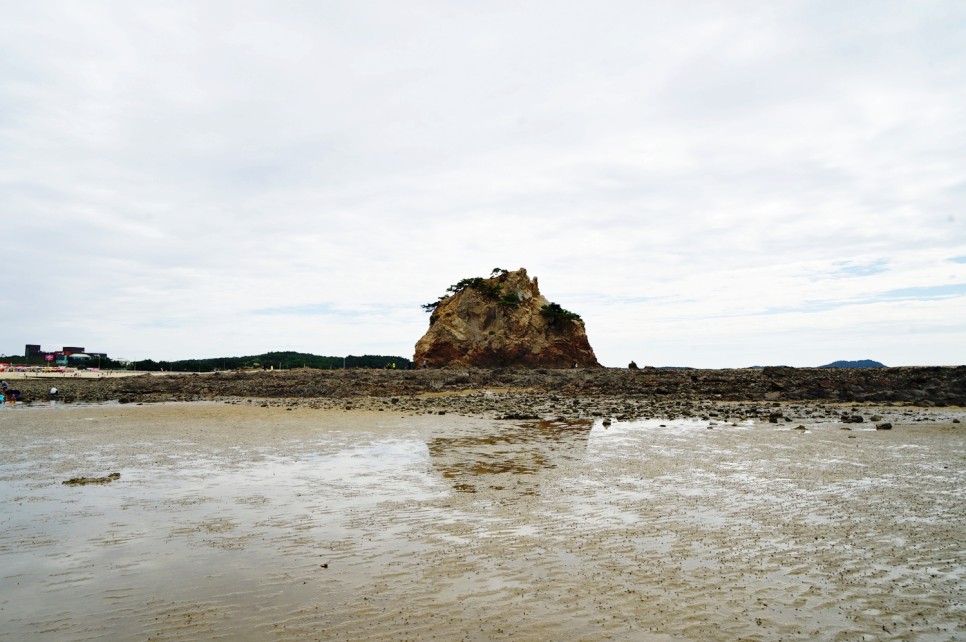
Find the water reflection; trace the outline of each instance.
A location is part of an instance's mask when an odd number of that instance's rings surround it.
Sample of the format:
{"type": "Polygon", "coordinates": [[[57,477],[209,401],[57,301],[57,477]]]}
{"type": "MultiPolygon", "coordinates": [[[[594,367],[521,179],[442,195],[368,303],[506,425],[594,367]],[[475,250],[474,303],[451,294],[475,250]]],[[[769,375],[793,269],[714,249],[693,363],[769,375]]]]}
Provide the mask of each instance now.
{"type": "Polygon", "coordinates": [[[591,419],[566,421],[541,421],[500,426],[497,432],[485,435],[471,435],[436,437],[429,440],[428,447],[432,464],[458,491],[472,493],[483,487],[498,490],[514,490],[523,495],[537,495],[540,489],[539,473],[553,469],[566,460],[580,460],[585,453],[593,423],[591,419]]]}

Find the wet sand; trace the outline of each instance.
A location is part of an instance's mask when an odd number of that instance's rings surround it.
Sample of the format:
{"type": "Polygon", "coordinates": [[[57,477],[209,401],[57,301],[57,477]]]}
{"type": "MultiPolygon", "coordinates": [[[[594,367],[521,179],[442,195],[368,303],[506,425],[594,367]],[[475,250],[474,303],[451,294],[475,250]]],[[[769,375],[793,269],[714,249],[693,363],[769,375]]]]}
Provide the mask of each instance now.
{"type": "Polygon", "coordinates": [[[966,638],[966,440],[963,409],[875,409],[894,429],[805,418],[782,423],[680,419],[511,422],[484,417],[199,404],[22,406],[0,410],[0,639],[485,640],[957,640],[966,638]],[[71,477],[104,477],[116,471],[121,477],[109,483],[65,486],[71,477]]]}

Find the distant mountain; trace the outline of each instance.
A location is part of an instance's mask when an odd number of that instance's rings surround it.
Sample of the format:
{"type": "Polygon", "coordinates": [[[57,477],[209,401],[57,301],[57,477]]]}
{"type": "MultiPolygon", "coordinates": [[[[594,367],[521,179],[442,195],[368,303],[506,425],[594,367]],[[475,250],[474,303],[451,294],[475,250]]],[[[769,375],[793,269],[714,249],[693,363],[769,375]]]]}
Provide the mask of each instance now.
{"type": "Polygon", "coordinates": [[[877,361],[865,359],[852,361],[844,360],[840,360],[824,365],[818,367],[822,368],[885,368],[885,365],[877,361]]]}

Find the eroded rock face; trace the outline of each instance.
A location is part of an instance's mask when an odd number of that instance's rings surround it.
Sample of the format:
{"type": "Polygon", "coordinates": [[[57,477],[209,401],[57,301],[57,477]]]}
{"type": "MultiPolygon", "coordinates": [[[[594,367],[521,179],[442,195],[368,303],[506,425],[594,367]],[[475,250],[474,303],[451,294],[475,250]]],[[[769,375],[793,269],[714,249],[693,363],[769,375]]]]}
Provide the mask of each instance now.
{"type": "Polygon", "coordinates": [[[425,363],[429,367],[453,366],[501,367],[508,366],[563,368],[599,366],[580,317],[553,304],[540,293],[536,277],[530,280],[524,268],[513,272],[495,271],[491,278],[465,280],[450,289],[453,294],[441,298],[433,310],[428,331],[416,344],[414,362],[420,367],[425,363]]]}

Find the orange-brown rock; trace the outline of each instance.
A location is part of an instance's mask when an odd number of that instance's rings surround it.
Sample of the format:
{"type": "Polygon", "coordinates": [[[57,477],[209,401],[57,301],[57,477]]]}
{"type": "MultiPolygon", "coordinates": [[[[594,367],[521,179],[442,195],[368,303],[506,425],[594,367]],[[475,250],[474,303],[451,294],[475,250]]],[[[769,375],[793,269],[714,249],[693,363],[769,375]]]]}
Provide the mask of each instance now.
{"type": "Polygon", "coordinates": [[[414,363],[419,367],[461,366],[494,367],[512,366],[562,368],[600,366],[587,337],[584,324],[580,317],[550,302],[540,293],[536,277],[530,280],[524,268],[511,272],[496,269],[490,278],[465,279],[448,290],[451,294],[428,306],[433,309],[428,330],[415,346],[414,363]]]}

